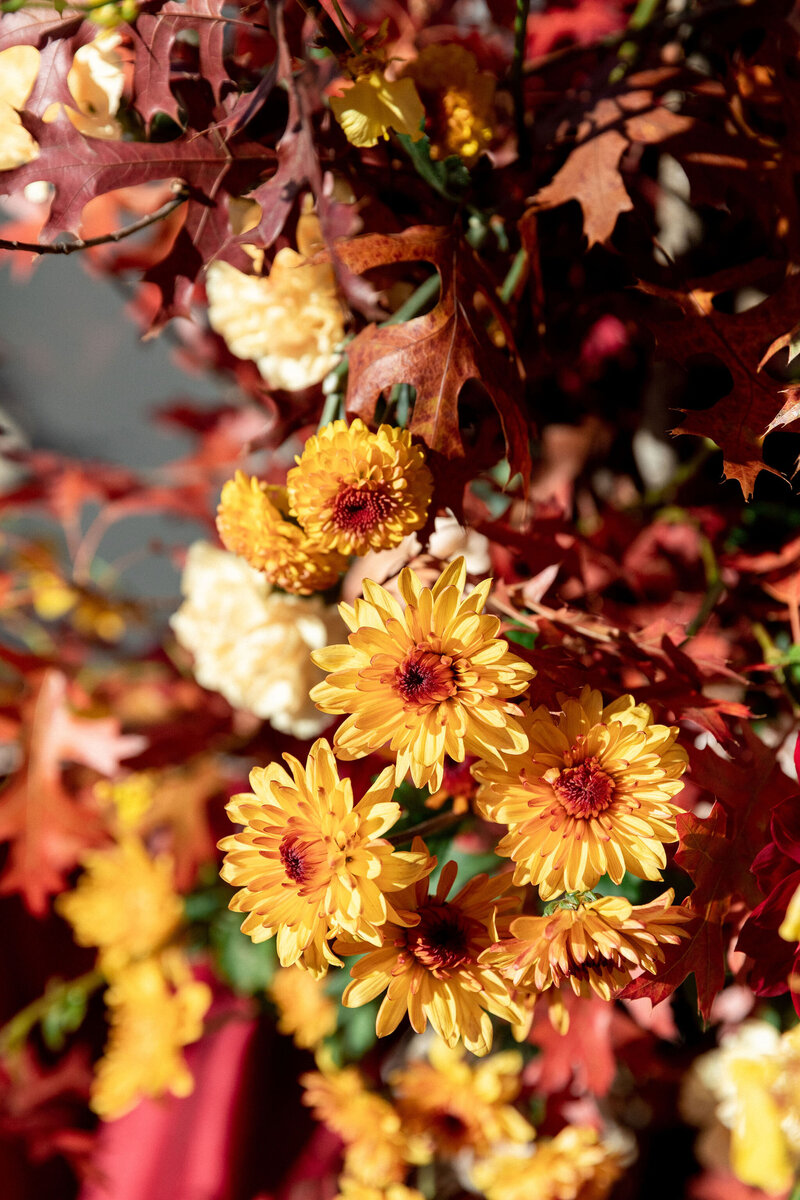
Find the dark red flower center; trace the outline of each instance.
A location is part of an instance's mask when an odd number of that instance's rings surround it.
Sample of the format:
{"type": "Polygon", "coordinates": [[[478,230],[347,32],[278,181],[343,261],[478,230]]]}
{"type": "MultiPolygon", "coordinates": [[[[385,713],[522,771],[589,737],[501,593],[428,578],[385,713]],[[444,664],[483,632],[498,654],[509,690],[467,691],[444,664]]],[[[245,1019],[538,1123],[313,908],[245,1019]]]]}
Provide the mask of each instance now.
{"type": "Polygon", "coordinates": [[[420,923],[408,931],[408,948],[417,960],[428,969],[435,971],[455,969],[470,960],[470,922],[456,909],[445,903],[433,901],[420,910],[420,923]]]}
{"type": "Polygon", "coordinates": [[[612,777],[605,773],[599,766],[596,758],[592,757],[585,760],[577,766],[563,770],[552,786],[565,810],[573,817],[588,819],[607,809],[613,801],[615,792],[615,783],[612,777]]]}
{"type": "Polygon", "coordinates": [[[446,1110],[442,1110],[433,1114],[432,1119],[435,1134],[444,1143],[456,1149],[460,1147],[469,1131],[466,1122],[456,1113],[446,1110]]]}
{"type": "Polygon", "coordinates": [[[455,675],[452,665],[452,657],[428,650],[415,649],[404,661],[395,673],[395,687],[406,702],[413,705],[423,705],[439,703],[456,694],[455,675]]]}
{"type": "Polygon", "coordinates": [[[604,969],[613,970],[617,965],[613,958],[598,953],[595,957],[587,958],[580,964],[575,963],[571,965],[567,973],[569,977],[575,978],[581,981],[590,982],[592,978],[601,974],[604,969]]]}
{"type": "Polygon", "coordinates": [[[347,486],[340,489],[333,500],[331,518],[336,529],[361,533],[370,532],[385,521],[390,515],[394,507],[394,501],[390,489],[381,483],[376,487],[363,487],[347,486]]]}
{"type": "Polygon", "coordinates": [[[292,882],[301,884],[307,881],[310,873],[310,866],[306,858],[303,845],[294,837],[285,837],[280,844],[279,853],[286,875],[292,882]]]}

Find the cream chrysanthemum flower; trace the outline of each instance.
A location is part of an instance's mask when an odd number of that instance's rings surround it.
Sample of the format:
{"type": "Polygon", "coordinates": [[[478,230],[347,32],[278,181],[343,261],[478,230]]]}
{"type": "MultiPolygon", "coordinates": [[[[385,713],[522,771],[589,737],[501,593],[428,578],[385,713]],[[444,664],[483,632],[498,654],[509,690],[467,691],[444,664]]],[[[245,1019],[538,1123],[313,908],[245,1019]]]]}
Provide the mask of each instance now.
{"type": "Polygon", "coordinates": [[[387,1100],[366,1087],[362,1075],[356,1067],[350,1066],[340,1070],[330,1069],[301,1076],[300,1081],[304,1089],[303,1102],[312,1109],[315,1117],[340,1137],[345,1144],[344,1161],[344,1174],[356,1183],[382,1188],[402,1182],[408,1170],[410,1147],[397,1112],[387,1100]]]}
{"type": "Polygon", "coordinates": [[[324,983],[309,972],[296,967],[279,967],[268,989],[268,994],[278,1009],[277,1029],[280,1033],[291,1036],[298,1047],[306,1049],[316,1049],[322,1041],[336,1030],[338,1008],[326,992],[324,983]]]}
{"type": "Polygon", "coordinates": [[[168,951],[158,959],[152,958],[130,964],[119,974],[105,994],[112,1029],[104,1055],[98,1064],[91,1094],[91,1107],[105,1120],[116,1119],[131,1110],[144,1097],[159,1097],[168,1093],[182,1098],[192,1092],[194,1083],[181,1049],[200,1038],[205,1014],[211,1002],[211,990],[206,984],[194,979],[188,964],[178,951],[168,951]]]}
{"type": "Polygon", "coordinates": [[[413,142],[422,139],[425,111],[413,82],[409,77],[391,81],[387,79],[378,62],[372,56],[354,57],[350,59],[348,66],[355,79],[341,94],[330,98],[330,106],[348,141],[357,147],[364,148],[375,146],[380,138],[388,138],[389,130],[408,135],[413,142]]]}
{"type": "Polygon", "coordinates": [[[268,580],[239,557],[199,541],[190,547],[181,583],[185,601],[169,621],[179,643],[194,656],[194,675],[202,687],[221,693],[233,707],[249,711],[271,723],[274,728],[302,739],[314,737],[329,724],[309,698],[309,690],[320,675],[311,659],[311,651],[326,645],[338,635],[342,626],[335,608],[324,604],[320,597],[304,597],[273,593],[268,580]]]}
{"type": "MultiPolygon", "coordinates": [[[[345,955],[364,955],[351,969],[352,982],[346,988],[341,1002],[347,1007],[359,1007],[386,991],[375,1024],[379,1038],[393,1033],[406,1013],[415,1032],[423,1033],[428,1023],[451,1048],[461,1041],[475,1055],[485,1055],[491,1047],[493,1030],[489,1012],[513,1023],[522,1017],[510,994],[509,986],[499,973],[479,961],[479,957],[497,937],[497,923],[518,901],[502,897],[510,884],[509,876],[491,879],[482,874],[472,878],[451,900],[446,898],[457,874],[457,864],[449,861],[442,870],[435,895],[429,896],[428,879],[420,880],[402,896],[402,903],[415,914],[418,922],[408,929],[389,922],[380,931],[380,947],[371,949],[362,942],[337,940],[335,950],[345,955]]],[[[414,848],[423,851],[425,844],[416,838],[414,848]]]]}
{"type": "Polygon", "coordinates": [[[674,893],[671,889],[649,904],[633,906],[623,897],[579,898],[556,903],[563,904],[547,916],[519,916],[511,922],[510,935],[486,951],[481,960],[498,970],[517,987],[537,994],[568,981],[576,995],[589,996],[592,990],[605,1000],[611,1000],[641,969],[653,974],[664,957],[663,945],[677,943],[684,934],[681,926],[691,918],[681,906],[673,906],[674,893]]]}
{"type": "Polygon", "coordinates": [[[320,381],[338,362],[344,334],[344,312],[338,293],[334,271],[329,262],[313,263],[307,260],[323,246],[320,223],[313,214],[304,211],[297,223],[298,252],[286,246],[278,251],[267,276],[244,274],[228,263],[214,262],[208,268],[206,279],[209,324],[224,339],[232,354],[242,359],[255,361],[268,386],[293,391],[308,387],[320,381]]]}
{"type": "Polygon", "coordinates": [[[22,123],[19,113],[25,106],[35,83],[38,72],[40,56],[38,50],[31,46],[15,46],[0,52],[0,170],[11,170],[37,158],[39,153],[38,144],[22,123]]]}
{"type": "Polygon", "coordinates": [[[374,434],[357,418],[348,426],[344,420],[335,421],[307,440],[302,455],[296,458],[297,466],[288,472],[287,487],[291,511],[319,549],[350,555],[396,547],[408,534],[424,525],[434,484],[421,447],[413,445],[409,431],[382,424],[374,434]]]}
{"type": "Polygon", "coordinates": [[[402,925],[415,919],[394,906],[397,894],[432,869],[434,863],[425,852],[395,852],[382,835],[398,821],[401,809],[393,800],[393,767],[386,768],[356,805],[350,779],[339,779],[337,765],[328,743],[322,738],[313,745],[305,767],[291,755],[284,755],[292,775],[276,763],[251,771],[250,782],[255,794],[236,795],[226,807],[232,821],[244,827],[218,844],[226,853],[221,876],[240,889],[228,905],[232,910],[248,914],[241,927],[256,943],[277,935],[277,953],[282,966],[299,963],[317,975],[325,974],[328,964],[342,965],[328,945],[329,937],[343,932],[380,945],[379,929],[388,920],[402,925]]]}
{"type": "Polygon", "coordinates": [[[475,55],[459,45],[434,44],[423,49],[417,58],[404,68],[403,76],[412,79],[418,88],[428,119],[432,159],[438,159],[457,154],[470,166],[474,163],[493,138],[495,79],[489,72],[479,72],[475,55]]]}
{"type": "Polygon", "coordinates": [[[74,890],[60,895],[55,902],[57,910],[72,926],[77,945],[98,947],[98,966],[109,979],[131,963],[151,955],[162,947],[174,934],[183,917],[183,901],[174,889],[174,864],[169,854],[151,858],[138,835],[127,833],[117,845],[88,852],[82,860],[84,872],[74,890]]]}
{"type": "Polygon", "coordinates": [[[396,782],[401,782],[409,771],[416,786],[438,791],[442,784],[445,756],[461,763],[469,752],[501,768],[506,756],[524,752],[528,739],[516,718],[521,710],[509,700],[524,690],[534,671],[509,651],[507,642],[497,637],[501,624],[495,616],[482,615],[492,581],[484,580],[464,599],[466,572],[463,557],[447,567],[432,589],[424,588],[412,569],[404,569],[397,584],[406,606],[402,607],[383,587],[365,580],[364,599],[357,599],[353,607],[342,603],[339,610],[351,632],[348,645],[330,646],[314,655],[315,664],[332,673],[310,693],[322,712],[350,714],[334,735],[338,755],[348,759],[360,757],[387,744],[396,757],[396,782]]]}
{"type": "Polygon", "coordinates": [[[68,87],[77,105],[77,111],[66,105],[66,112],[71,122],[79,132],[87,136],[104,140],[116,140],[122,136],[122,127],[116,118],[124,88],[124,66],[118,48],[122,40],[120,33],[108,30],[76,51],[73,64],[67,76],[68,87]]]}
{"type": "Polygon", "coordinates": [[[588,891],[606,872],[618,884],[626,871],[645,879],[658,880],[666,861],[663,843],[677,841],[676,814],[681,810],[668,801],[682,788],[681,778],[687,763],[687,753],[675,743],[677,728],[654,724],[651,709],[627,694],[604,707],[601,694],[587,685],[576,700],[558,695],[563,711],[554,718],[544,706],[525,716],[524,727],[529,739],[528,751],[498,767],[495,762],[475,765],[474,774],[482,783],[476,806],[487,820],[509,826],[509,832],[496,847],[496,852],[516,862],[514,881],[518,884],[534,883],[546,901],[563,892],[588,891]]]}
{"type": "Polygon", "coordinates": [[[430,1045],[428,1060],[413,1060],[390,1077],[396,1105],[406,1131],[419,1138],[435,1157],[454,1157],[465,1149],[484,1156],[499,1142],[528,1142],[534,1137],[534,1130],[513,1103],[520,1091],[523,1065],[522,1055],[515,1051],[496,1053],[477,1063],[468,1059],[461,1047],[450,1048],[439,1039],[430,1045]]]}
{"type": "Polygon", "coordinates": [[[262,572],[271,583],[287,591],[304,595],[328,589],[335,584],[347,565],[346,560],[338,554],[329,552],[329,548],[309,538],[304,531],[288,519],[289,503],[286,488],[266,484],[237,470],[235,477],[223,485],[217,516],[217,526],[222,542],[228,550],[240,556],[255,569],[262,572]]]}
{"type": "Polygon", "coordinates": [[[526,1155],[497,1154],[477,1164],[472,1171],[473,1180],[487,1200],[573,1200],[604,1200],[622,1173],[627,1153],[605,1141],[593,1128],[582,1126],[567,1126],[553,1138],[538,1141],[526,1155]]]}

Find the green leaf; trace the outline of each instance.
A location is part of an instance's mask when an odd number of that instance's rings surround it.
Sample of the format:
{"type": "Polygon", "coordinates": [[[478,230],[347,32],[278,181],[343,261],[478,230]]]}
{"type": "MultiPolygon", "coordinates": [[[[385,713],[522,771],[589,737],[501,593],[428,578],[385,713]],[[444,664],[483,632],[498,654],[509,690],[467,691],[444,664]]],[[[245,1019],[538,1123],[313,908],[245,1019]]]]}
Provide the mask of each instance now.
{"type": "Polygon", "coordinates": [[[263,991],[271,982],[277,966],[277,960],[273,940],[256,944],[240,930],[241,915],[224,909],[213,920],[210,927],[210,944],[216,965],[221,975],[239,995],[253,995],[263,991]]]}
{"type": "Polygon", "coordinates": [[[471,183],[471,177],[462,159],[457,154],[436,162],[431,156],[431,143],[426,135],[414,142],[408,134],[397,134],[398,140],[408,155],[419,175],[442,196],[457,203],[462,200],[471,183]]]}

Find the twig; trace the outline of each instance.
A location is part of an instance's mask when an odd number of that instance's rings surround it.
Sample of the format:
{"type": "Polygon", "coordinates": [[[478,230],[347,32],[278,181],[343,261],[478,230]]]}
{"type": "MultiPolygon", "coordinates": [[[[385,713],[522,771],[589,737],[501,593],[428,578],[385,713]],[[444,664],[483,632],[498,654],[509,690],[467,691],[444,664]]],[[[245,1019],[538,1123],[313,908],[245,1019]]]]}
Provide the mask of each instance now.
{"type": "Polygon", "coordinates": [[[66,255],[105,244],[116,243],[134,234],[167,217],[188,199],[189,194],[182,182],[173,197],[154,212],[143,217],[131,224],[113,232],[87,239],[76,239],[70,242],[41,244],[0,238],[0,250],[27,252],[38,254],[49,254],[66,255]]]}
{"type": "Polygon", "coordinates": [[[424,837],[448,828],[460,822],[464,815],[451,812],[439,814],[412,827],[396,833],[388,835],[385,840],[395,845],[410,841],[417,836],[424,837]]]}

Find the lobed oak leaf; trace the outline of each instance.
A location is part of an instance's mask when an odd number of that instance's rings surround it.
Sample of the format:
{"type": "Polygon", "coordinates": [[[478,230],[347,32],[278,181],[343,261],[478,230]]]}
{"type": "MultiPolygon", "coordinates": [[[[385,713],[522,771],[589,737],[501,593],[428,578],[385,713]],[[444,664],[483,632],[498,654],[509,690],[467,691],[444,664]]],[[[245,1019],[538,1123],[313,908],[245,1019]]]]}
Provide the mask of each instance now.
{"type": "Polygon", "coordinates": [[[66,873],[76,864],[83,850],[103,837],[96,815],[68,793],[62,779],[62,764],[79,763],[107,776],[117,772],[120,760],[141,751],[145,743],[139,736],[120,734],[116,718],[88,718],[76,715],[69,707],[67,677],[55,669],[46,670],[22,706],[23,762],[0,793],[0,841],[12,842],[7,865],[0,881],[0,893],[19,892],[34,915],[44,914],[49,896],[62,890],[66,873]]]}
{"type": "Polygon", "coordinates": [[[671,318],[647,309],[640,318],[654,336],[658,348],[667,356],[687,368],[694,359],[711,356],[729,370],[733,382],[729,391],[707,410],[689,412],[674,432],[710,438],[722,450],[724,475],[739,482],[746,501],[751,498],[758,474],[763,470],[781,476],[763,461],[763,442],[768,432],[800,422],[800,387],[781,385],[765,373],[762,368],[783,340],[774,333],[793,321],[800,308],[800,273],[787,274],[781,285],[771,296],[744,312],[729,314],[717,311],[712,303],[715,295],[730,286],[731,281],[719,275],[699,282],[687,292],[671,291],[649,284],[639,284],[642,291],[672,302],[682,315],[671,318]]]}
{"type": "Polygon", "coordinates": [[[647,145],[657,144],[682,133],[691,126],[692,120],[667,109],[653,90],[674,82],[676,71],[668,69],[638,73],[627,80],[624,86],[601,98],[583,118],[578,127],[575,147],[549,184],[539,189],[533,198],[534,206],[530,213],[577,200],[582,209],[585,234],[590,248],[597,243],[605,243],[611,238],[619,215],[634,208],[619,169],[621,159],[632,143],[647,145]]]}
{"type": "Polygon", "coordinates": [[[527,483],[530,471],[529,422],[515,346],[491,280],[475,254],[452,229],[418,225],[398,234],[369,234],[336,244],[336,253],[348,269],[358,274],[375,267],[404,262],[431,262],[441,278],[440,299],[431,312],[402,323],[366,327],[349,346],[348,413],[373,422],[377,402],[383,392],[395,384],[405,382],[417,389],[410,429],[432,449],[448,458],[465,456],[459,425],[459,398],[465,384],[473,380],[485,387],[501,421],[511,472],[520,472],[527,483]],[[492,343],[474,301],[479,294],[503,331],[511,359],[492,343]]]}
{"type": "Polygon", "coordinates": [[[691,781],[715,799],[708,817],[701,818],[692,813],[678,814],[679,847],[674,860],[691,878],[696,886],[683,905],[695,918],[687,928],[688,936],[677,945],[665,947],[665,958],[655,977],[641,977],[629,984],[622,994],[623,998],[649,997],[655,1004],[667,997],[692,972],[696,977],[699,1009],[705,1021],[709,1019],[714,998],[724,986],[726,951],[744,913],[758,904],[761,898],[751,867],[754,851],[764,845],[771,810],[797,788],[776,763],[773,750],[764,745],[748,726],[742,726],[742,740],[725,759],[710,749],[690,752],[691,781]]]}

